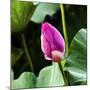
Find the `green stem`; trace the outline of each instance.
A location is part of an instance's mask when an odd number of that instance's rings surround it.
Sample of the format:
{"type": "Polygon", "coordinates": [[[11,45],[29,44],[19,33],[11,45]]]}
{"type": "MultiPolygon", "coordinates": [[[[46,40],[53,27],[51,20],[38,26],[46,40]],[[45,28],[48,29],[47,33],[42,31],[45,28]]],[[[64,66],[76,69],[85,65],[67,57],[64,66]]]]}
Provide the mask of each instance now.
{"type": "Polygon", "coordinates": [[[65,74],[65,73],[61,64],[61,63],[62,62],[58,63],[62,76],[66,87],[67,85],[68,87],[68,82],[66,77],[65,74]]]}
{"type": "Polygon", "coordinates": [[[64,8],[63,4],[60,4],[61,14],[62,19],[63,31],[65,41],[66,47],[66,57],[68,54],[68,40],[66,28],[65,16],[64,12],[64,8]]]}
{"type": "Polygon", "coordinates": [[[33,65],[28,51],[25,39],[24,33],[22,34],[21,35],[22,43],[25,53],[27,57],[28,62],[29,62],[32,73],[34,70],[33,69],[33,65]]]}

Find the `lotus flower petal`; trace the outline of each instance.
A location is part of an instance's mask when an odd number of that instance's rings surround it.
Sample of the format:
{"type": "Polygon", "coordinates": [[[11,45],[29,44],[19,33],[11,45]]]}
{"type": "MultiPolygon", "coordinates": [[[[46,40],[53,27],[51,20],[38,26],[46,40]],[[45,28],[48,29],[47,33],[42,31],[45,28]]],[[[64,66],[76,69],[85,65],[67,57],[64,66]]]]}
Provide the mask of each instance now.
{"type": "Polygon", "coordinates": [[[49,43],[43,35],[42,33],[41,38],[41,48],[44,54],[48,56],[46,57],[50,57],[51,56],[51,52],[49,51],[51,51],[51,47],[50,47],[49,43]]]}
{"type": "Polygon", "coordinates": [[[49,59],[55,61],[56,62],[63,58],[65,51],[65,43],[64,39],[58,30],[53,26],[47,22],[43,22],[45,23],[42,23],[41,30],[41,46],[42,50],[45,55],[45,57],[48,61],[49,59]]]}

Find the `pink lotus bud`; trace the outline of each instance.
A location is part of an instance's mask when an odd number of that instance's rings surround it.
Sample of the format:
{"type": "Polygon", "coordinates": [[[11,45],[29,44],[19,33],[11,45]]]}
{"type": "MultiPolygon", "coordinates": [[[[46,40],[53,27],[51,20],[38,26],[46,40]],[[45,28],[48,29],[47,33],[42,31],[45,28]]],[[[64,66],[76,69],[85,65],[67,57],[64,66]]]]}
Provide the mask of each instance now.
{"type": "Polygon", "coordinates": [[[45,23],[42,23],[41,30],[41,48],[45,56],[45,59],[48,60],[52,60],[56,62],[58,62],[62,59],[63,59],[65,51],[65,43],[64,39],[60,33],[57,29],[47,22],[43,22],[45,23]]]}

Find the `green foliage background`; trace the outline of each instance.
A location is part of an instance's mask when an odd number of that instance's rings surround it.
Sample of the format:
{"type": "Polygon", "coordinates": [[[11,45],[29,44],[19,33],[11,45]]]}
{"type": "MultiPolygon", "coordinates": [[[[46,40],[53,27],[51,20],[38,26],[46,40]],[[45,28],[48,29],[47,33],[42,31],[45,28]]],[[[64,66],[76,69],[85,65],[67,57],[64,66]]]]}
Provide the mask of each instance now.
{"type": "MultiPolygon", "coordinates": [[[[49,3],[42,3],[40,2],[35,4],[35,2],[28,2],[13,0],[11,0],[11,71],[12,69],[11,77],[13,77],[11,80],[12,83],[11,84],[12,88],[28,88],[41,87],[60,86],[64,86],[64,82],[62,78],[61,72],[59,71],[57,63],[52,64],[52,62],[45,60],[43,54],[41,50],[40,42],[41,28],[41,23],[45,21],[49,22],[50,23],[58,29],[63,36],[63,32],[61,18],[61,14],[59,4],[49,3]],[[27,56],[26,56],[22,41],[22,34],[24,34],[25,40],[30,57],[31,58],[34,69],[34,71],[32,72],[29,64],[27,56]]],[[[68,79],[69,85],[77,85],[86,84],[87,82],[87,29],[86,31],[87,25],[87,6],[83,5],[72,5],[64,4],[65,12],[66,24],[68,37],[69,47],[69,55],[64,59],[66,60],[64,65],[62,61],[63,67],[63,68],[65,71],[66,75],[68,79]]]]}

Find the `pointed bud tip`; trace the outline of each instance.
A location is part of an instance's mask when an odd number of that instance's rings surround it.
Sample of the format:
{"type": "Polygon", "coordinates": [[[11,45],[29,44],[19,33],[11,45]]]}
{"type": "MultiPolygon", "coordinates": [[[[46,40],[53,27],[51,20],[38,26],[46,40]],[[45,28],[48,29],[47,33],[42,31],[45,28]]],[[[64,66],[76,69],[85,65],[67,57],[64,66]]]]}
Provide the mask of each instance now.
{"type": "Polygon", "coordinates": [[[47,22],[43,22],[41,25],[41,32],[44,32],[44,29],[45,31],[48,26],[50,24],[47,22]]]}

